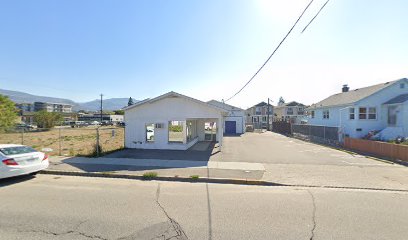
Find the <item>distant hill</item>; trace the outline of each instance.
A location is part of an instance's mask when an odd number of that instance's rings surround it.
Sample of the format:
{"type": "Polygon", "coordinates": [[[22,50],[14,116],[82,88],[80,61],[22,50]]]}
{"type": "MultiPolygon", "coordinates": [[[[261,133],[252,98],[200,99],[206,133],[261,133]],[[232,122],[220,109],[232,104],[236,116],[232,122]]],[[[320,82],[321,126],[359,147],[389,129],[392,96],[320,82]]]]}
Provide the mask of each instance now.
{"type": "MultiPolygon", "coordinates": [[[[129,98],[111,98],[109,99],[103,100],[103,109],[106,110],[117,110],[127,106],[129,98]]],[[[100,100],[95,100],[91,101],[82,103],[78,103],[78,106],[75,106],[76,110],[81,110],[96,111],[100,110],[100,100]]],[[[134,102],[138,102],[136,101],[134,100],[134,102]]]]}
{"type": "MultiPolygon", "coordinates": [[[[3,95],[8,96],[13,102],[18,103],[32,103],[37,101],[39,102],[43,102],[60,103],[69,104],[73,105],[73,109],[76,111],[80,110],[93,111],[98,111],[100,108],[100,100],[95,100],[87,102],[78,103],[68,99],[49,97],[43,96],[39,96],[17,91],[12,91],[8,90],[0,89],[0,94],[3,95]]],[[[128,102],[128,98],[112,98],[108,99],[103,99],[103,109],[106,110],[111,111],[120,109],[126,106],[128,102]]],[[[135,103],[139,101],[134,100],[135,103]]]]}

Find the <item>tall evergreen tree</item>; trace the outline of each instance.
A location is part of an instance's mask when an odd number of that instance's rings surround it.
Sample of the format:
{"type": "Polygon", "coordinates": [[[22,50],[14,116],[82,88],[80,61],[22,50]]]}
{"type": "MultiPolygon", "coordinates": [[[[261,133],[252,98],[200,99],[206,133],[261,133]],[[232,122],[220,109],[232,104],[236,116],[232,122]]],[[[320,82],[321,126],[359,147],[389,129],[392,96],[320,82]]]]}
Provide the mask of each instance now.
{"type": "Polygon", "coordinates": [[[132,97],[130,97],[128,102],[128,106],[130,106],[134,104],[132,97]]]}

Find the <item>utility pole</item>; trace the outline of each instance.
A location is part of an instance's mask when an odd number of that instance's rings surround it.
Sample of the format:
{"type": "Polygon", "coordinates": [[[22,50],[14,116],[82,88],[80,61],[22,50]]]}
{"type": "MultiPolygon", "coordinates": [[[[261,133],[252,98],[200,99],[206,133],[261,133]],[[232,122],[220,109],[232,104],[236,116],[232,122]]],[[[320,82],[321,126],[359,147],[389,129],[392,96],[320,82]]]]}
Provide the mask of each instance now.
{"type": "Polygon", "coordinates": [[[100,98],[101,96],[100,101],[100,123],[102,123],[103,118],[102,113],[103,115],[103,103],[102,102],[103,98],[103,94],[100,94],[100,98]]]}
{"type": "Polygon", "coordinates": [[[270,98],[268,98],[267,113],[267,130],[270,131],[270,126],[269,122],[270,116],[270,98]]]}

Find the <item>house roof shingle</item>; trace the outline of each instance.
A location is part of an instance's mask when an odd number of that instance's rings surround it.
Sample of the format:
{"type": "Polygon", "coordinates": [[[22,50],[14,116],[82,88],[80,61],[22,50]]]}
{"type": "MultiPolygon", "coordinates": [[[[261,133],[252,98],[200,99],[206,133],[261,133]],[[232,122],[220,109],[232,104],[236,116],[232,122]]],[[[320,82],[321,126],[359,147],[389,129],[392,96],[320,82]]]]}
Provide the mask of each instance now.
{"type": "Polygon", "coordinates": [[[367,97],[399,81],[404,79],[406,80],[408,79],[405,78],[401,79],[384,83],[378,84],[371,86],[357,89],[351,90],[347,92],[342,92],[331,96],[315,104],[312,104],[311,108],[317,108],[333,106],[341,105],[345,105],[349,104],[354,103],[367,97]]]}
{"type": "Polygon", "coordinates": [[[383,104],[394,104],[403,103],[407,101],[408,101],[408,94],[402,94],[398,96],[394,98],[393,98],[383,104]]]}

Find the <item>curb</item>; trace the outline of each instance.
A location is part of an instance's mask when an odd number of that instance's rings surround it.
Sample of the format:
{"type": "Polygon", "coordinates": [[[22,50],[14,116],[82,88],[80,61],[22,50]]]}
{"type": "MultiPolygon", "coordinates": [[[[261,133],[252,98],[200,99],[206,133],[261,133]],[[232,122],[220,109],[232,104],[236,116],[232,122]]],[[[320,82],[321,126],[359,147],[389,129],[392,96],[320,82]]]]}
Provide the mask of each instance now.
{"type": "Polygon", "coordinates": [[[74,176],[89,177],[112,178],[124,179],[128,179],[148,181],[160,181],[177,182],[200,183],[232,184],[240,185],[263,186],[286,187],[293,187],[314,188],[337,189],[363,190],[374,191],[404,192],[408,193],[408,189],[396,189],[384,188],[362,187],[333,186],[327,185],[313,185],[291,184],[282,184],[268,181],[260,180],[233,179],[213,178],[201,178],[195,179],[184,177],[162,177],[158,176],[150,178],[146,178],[140,175],[129,175],[125,174],[88,172],[67,171],[47,170],[43,170],[39,172],[40,174],[51,175],[74,176]]]}

